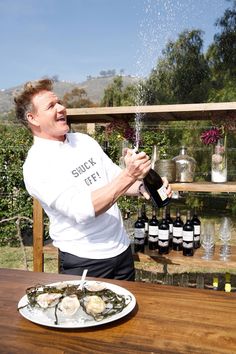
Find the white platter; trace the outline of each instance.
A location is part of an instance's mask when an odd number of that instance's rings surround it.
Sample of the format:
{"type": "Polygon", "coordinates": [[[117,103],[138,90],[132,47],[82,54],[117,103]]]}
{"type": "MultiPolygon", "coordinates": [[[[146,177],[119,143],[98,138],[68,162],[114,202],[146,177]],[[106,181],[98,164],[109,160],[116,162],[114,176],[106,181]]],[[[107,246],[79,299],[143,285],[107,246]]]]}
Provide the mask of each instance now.
{"type": "MultiPolygon", "coordinates": [[[[66,317],[60,312],[62,311],[57,311],[58,319],[58,324],[55,324],[55,308],[49,308],[45,310],[38,307],[32,309],[30,306],[26,306],[28,303],[28,299],[26,294],[20,300],[18,304],[19,313],[25,318],[30,321],[40,325],[58,328],[83,328],[95,326],[98,326],[115,321],[124,317],[131,312],[134,308],[136,304],[136,300],[133,294],[126,289],[117,285],[112,284],[107,282],[102,282],[86,281],[85,285],[93,285],[94,283],[103,285],[106,288],[111,290],[117,294],[127,297],[127,301],[128,305],[120,312],[109,317],[107,317],[100,321],[97,321],[83,311],[82,307],[80,307],[76,314],[71,317],[66,317]]],[[[63,284],[74,285],[79,285],[81,281],[68,281],[64,282],[48,284],[47,285],[51,286],[55,286],[63,284]]]]}

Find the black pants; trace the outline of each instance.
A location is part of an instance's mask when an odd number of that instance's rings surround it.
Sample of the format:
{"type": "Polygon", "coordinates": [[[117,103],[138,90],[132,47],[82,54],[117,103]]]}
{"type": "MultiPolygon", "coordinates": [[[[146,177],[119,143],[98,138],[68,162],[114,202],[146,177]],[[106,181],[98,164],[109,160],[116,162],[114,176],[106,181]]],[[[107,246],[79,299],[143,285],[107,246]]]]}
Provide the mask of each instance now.
{"type": "Polygon", "coordinates": [[[128,249],[121,254],[117,256],[106,259],[92,259],[79,257],[65,252],[59,252],[60,260],[60,273],[64,274],[81,275],[84,269],[88,269],[87,276],[94,277],[99,277],[103,278],[123,280],[134,281],[135,277],[134,263],[131,248],[129,245],[128,249]]]}

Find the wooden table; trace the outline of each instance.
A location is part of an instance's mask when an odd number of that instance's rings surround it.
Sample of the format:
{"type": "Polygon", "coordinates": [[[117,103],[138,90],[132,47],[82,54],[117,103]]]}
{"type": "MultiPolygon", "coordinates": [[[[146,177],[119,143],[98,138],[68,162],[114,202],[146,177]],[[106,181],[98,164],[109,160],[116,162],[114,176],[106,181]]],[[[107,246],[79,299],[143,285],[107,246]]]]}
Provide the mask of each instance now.
{"type": "Polygon", "coordinates": [[[17,270],[0,269],[0,307],[1,311],[0,320],[0,353],[28,353],[32,354],[43,353],[55,354],[60,353],[151,353],[202,353],[206,354],[229,353],[236,353],[236,293],[227,293],[143,283],[136,283],[121,281],[110,281],[113,283],[126,288],[133,293],[137,301],[137,306],[130,314],[116,322],[86,329],[62,329],[48,328],[32,323],[21,316],[17,310],[17,303],[24,294],[27,287],[40,283],[48,283],[59,281],[76,279],[76,277],[56,274],[40,273],[17,270]]]}

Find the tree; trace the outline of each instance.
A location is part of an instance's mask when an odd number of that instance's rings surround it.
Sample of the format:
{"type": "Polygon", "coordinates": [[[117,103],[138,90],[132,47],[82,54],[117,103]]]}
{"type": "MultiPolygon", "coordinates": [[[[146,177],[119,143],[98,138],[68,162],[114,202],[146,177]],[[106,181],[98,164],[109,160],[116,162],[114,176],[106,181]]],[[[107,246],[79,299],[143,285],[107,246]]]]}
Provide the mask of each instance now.
{"type": "Polygon", "coordinates": [[[209,67],[202,51],[203,46],[202,31],[198,30],[193,30],[191,31],[185,31],[180,34],[178,40],[175,42],[170,41],[162,52],[163,56],[158,60],[156,68],[153,69],[146,83],[145,94],[145,99],[148,104],[192,103],[203,102],[207,100],[207,96],[209,84],[209,67]]]}
{"type": "Polygon", "coordinates": [[[126,106],[135,105],[136,103],[138,93],[138,89],[137,85],[128,85],[124,88],[122,76],[118,76],[114,78],[112,83],[104,90],[104,94],[102,99],[101,102],[101,106],[106,106],[110,107],[115,106],[126,106]]]}
{"type": "MultiPolygon", "coordinates": [[[[8,125],[0,125],[0,133],[2,138],[0,140],[0,219],[12,218],[17,216],[32,217],[32,199],[28,194],[24,186],[22,168],[27,152],[32,143],[32,137],[29,131],[24,127],[20,127],[11,123],[8,125]]],[[[0,231],[0,245],[7,245],[5,244],[15,245],[18,241],[16,235],[16,228],[15,221],[13,221],[1,224],[0,231]]],[[[27,222],[21,225],[22,231],[31,229],[27,222]]]]}
{"type": "Polygon", "coordinates": [[[82,88],[77,87],[77,88],[72,89],[72,91],[68,93],[66,93],[63,97],[63,102],[67,108],[83,108],[92,107],[96,106],[91,100],[87,98],[87,94],[85,90],[82,88]]]}
{"type": "Polygon", "coordinates": [[[116,76],[118,77],[115,77],[112,83],[113,84],[108,85],[108,86],[104,91],[104,95],[102,99],[101,104],[102,106],[106,106],[110,107],[115,106],[121,106],[122,98],[123,81],[121,76],[116,76]]]}
{"type": "Polygon", "coordinates": [[[211,71],[212,83],[212,88],[210,94],[210,101],[234,101],[236,98],[236,1],[234,0],[232,8],[226,9],[223,16],[216,21],[216,26],[220,28],[220,32],[214,36],[214,42],[209,48],[207,52],[207,57],[211,71]]]}

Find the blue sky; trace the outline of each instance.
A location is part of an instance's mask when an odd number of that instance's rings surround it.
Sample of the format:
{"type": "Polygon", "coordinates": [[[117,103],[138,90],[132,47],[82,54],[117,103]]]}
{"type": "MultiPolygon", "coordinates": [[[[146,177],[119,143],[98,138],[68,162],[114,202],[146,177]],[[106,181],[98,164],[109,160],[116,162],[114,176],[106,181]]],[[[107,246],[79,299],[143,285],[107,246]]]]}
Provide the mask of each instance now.
{"type": "Polygon", "coordinates": [[[101,70],[116,69],[117,74],[122,68],[127,75],[144,76],[148,75],[159,57],[168,40],[176,40],[180,32],[186,29],[200,29],[204,31],[204,51],[213,40],[213,36],[218,30],[214,25],[217,18],[222,16],[226,8],[231,7],[231,3],[226,0],[0,0],[0,41],[1,45],[0,64],[0,89],[14,87],[27,81],[37,79],[47,75],[51,76],[56,75],[62,80],[77,82],[85,81],[88,75],[98,76],[101,70]]]}

